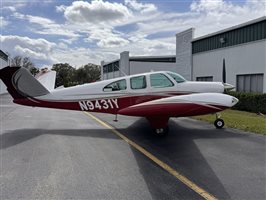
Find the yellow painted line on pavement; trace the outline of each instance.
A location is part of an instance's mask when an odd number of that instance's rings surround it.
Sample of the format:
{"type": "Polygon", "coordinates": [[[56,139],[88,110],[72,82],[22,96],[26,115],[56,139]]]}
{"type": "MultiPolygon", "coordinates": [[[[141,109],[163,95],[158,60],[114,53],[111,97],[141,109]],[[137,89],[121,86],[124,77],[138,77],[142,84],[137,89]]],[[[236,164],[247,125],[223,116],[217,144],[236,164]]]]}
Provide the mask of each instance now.
{"type": "Polygon", "coordinates": [[[184,176],[168,165],[153,155],[142,147],[137,144],[122,134],[113,127],[110,125],[104,122],[90,113],[84,112],[87,115],[92,118],[100,124],[105,127],[109,129],[116,135],[143,154],[162,168],[175,177],[184,184],[195,192],[197,193],[205,199],[210,200],[217,200],[217,198],[212,195],[194,183],[184,176]]]}

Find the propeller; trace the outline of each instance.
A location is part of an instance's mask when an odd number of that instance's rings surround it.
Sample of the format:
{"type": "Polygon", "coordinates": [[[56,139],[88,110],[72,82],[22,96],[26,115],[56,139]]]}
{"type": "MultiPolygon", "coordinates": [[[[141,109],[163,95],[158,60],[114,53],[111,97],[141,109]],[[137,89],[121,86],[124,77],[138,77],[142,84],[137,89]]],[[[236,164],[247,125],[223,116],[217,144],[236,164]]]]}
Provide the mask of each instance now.
{"type": "Polygon", "coordinates": [[[225,90],[228,91],[229,91],[235,88],[236,87],[230,84],[226,83],[226,72],[225,59],[223,59],[223,66],[222,75],[222,79],[224,87],[225,90]]]}
{"type": "Polygon", "coordinates": [[[226,70],[225,63],[225,59],[223,59],[223,66],[222,77],[223,83],[226,83],[226,70]]]}

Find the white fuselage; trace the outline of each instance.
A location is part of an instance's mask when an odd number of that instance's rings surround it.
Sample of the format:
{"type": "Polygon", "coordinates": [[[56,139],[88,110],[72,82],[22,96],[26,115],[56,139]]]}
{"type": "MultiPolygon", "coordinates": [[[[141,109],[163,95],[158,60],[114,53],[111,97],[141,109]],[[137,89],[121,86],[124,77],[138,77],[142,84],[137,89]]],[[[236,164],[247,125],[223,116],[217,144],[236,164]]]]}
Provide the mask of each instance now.
{"type": "Polygon", "coordinates": [[[223,93],[224,89],[224,85],[219,82],[206,82],[186,81],[178,83],[170,76],[166,72],[162,71],[163,72],[154,72],[123,77],[92,83],[65,88],[54,90],[50,93],[46,95],[38,97],[38,99],[47,100],[67,100],[90,99],[94,99],[107,97],[128,95],[141,94],[166,93],[164,92],[173,93],[185,94],[198,93],[223,93]],[[172,87],[152,87],[150,83],[150,75],[155,73],[159,73],[163,74],[172,81],[173,85],[172,87]],[[139,76],[142,75],[146,76],[147,87],[142,89],[135,90],[130,87],[130,79],[133,77],[139,76]],[[116,81],[123,80],[121,79],[125,79],[128,87],[124,90],[108,92],[103,91],[104,87],[109,84],[116,81]]]}

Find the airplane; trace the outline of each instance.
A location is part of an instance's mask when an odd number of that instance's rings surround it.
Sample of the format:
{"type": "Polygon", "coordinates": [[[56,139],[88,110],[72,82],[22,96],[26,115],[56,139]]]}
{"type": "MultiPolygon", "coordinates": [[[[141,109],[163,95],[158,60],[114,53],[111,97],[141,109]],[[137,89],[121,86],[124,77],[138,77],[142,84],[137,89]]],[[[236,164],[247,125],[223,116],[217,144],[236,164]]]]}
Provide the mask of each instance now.
{"type": "MultiPolygon", "coordinates": [[[[0,77],[7,87],[8,92],[12,95],[14,103],[26,106],[62,109],[90,112],[108,113],[116,115],[122,115],[144,117],[148,120],[154,132],[159,135],[165,135],[169,132],[168,123],[170,117],[183,117],[201,115],[220,112],[235,105],[239,100],[232,96],[223,93],[225,89],[233,89],[232,85],[219,82],[210,82],[188,81],[180,75],[176,73],[168,71],[159,71],[133,75],[127,76],[65,88],[48,90],[45,86],[31,75],[27,69],[20,67],[10,67],[8,66],[0,70],[0,77]]],[[[215,127],[219,129],[224,126],[224,122],[217,113],[214,123],[215,127]]]]}

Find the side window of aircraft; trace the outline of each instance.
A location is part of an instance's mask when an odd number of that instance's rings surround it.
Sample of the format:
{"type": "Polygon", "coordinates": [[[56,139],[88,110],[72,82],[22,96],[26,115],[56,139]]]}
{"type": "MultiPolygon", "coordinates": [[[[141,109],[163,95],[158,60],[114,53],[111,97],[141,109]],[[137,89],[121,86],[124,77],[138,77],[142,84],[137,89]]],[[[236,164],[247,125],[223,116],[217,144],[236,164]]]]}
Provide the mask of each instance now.
{"type": "Polygon", "coordinates": [[[130,79],[131,88],[134,89],[142,89],[146,88],[146,77],[144,76],[137,76],[139,77],[134,77],[130,79]]]}
{"type": "Polygon", "coordinates": [[[122,80],[116,81],[112,83],[109,84],[103,88],[103,91],[115,91],[126,90],[127,86],[126,85],[126,80],[124,79],[122,80]]]}
{"type": "Polygon", "coordinates": [[[166,73],[169,75],[178,83],[181,83],[186,81],[186,79],[180,75],[175,73],[166,73]]]}
{"type": "Polygon", "coordinates": [[[163,74],[160,73],[156,74],[151,74],[150,77],[151,86],[153,87],[160,88],[167,87],[171,87],[175,85],[171,82],[173,81],[168,80],[170,79],[168,78],[163,74]]]}

